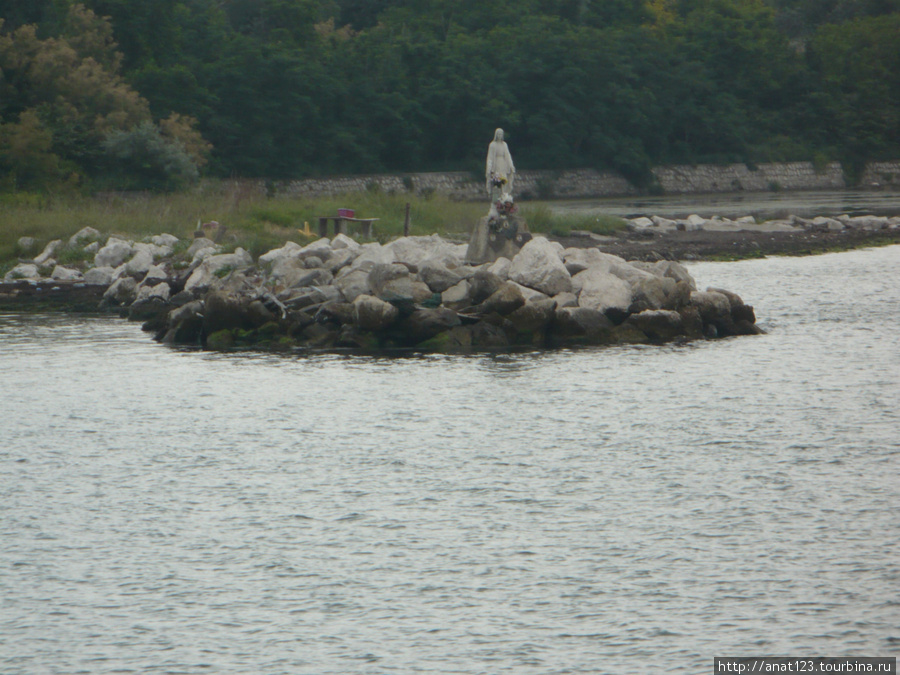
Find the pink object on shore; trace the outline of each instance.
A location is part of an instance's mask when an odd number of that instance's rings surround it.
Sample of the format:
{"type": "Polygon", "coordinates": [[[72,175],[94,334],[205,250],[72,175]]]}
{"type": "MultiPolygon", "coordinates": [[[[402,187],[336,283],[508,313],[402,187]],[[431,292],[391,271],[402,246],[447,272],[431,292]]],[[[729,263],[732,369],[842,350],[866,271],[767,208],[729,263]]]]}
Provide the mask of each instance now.
{"type": "Polygon", "coordinates": [[[355,217],[355,210],[343,208],[338,208],[338,217],[353,218],[355,217]]]}

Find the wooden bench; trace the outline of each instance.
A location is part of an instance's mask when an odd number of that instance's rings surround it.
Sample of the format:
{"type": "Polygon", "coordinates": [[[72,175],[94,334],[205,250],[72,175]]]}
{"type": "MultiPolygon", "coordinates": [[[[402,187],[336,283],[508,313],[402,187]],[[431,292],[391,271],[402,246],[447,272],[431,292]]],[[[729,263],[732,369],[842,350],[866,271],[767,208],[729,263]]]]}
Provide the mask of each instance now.
{"type": "Polygon", "coordinates": [[[341,216],[318,216],[319,228],[319,235],[326,238],[328,234],[328,220],[334,221],[334,235],[341,233],[347,234],[347,230],[346,223],[359,223],[361,236],[367,238],[372,238],[373,230],[373,224],[379,218],[360,218],[341,216]]]}

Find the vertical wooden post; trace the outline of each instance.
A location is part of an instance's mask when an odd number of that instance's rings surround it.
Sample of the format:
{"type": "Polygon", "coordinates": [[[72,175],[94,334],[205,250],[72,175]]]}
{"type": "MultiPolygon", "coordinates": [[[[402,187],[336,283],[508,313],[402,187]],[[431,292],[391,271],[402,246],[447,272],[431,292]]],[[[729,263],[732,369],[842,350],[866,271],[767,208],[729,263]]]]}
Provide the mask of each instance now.
{"type": "Polygon", "coordinates": [[[403,232],[403,236],[409,236],[410,228],[410,203],[407,202],[405,208],[405,216],[403,232]]]}

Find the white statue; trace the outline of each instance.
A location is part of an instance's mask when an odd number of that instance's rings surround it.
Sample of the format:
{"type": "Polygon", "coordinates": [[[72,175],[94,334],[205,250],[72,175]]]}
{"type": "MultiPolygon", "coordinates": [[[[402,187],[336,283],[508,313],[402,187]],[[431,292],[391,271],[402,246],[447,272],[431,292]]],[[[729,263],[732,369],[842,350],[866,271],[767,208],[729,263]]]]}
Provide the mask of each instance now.
{"type": "Polygon", "coordinates": [[[489,146],[486,163],[486,187],[493,203],[505,196],[511,196],[513,188],[515,173],[515,167],[506,142],[504,140],[504,131],[498,127],[495,132],[494,139],[489,146]]]}

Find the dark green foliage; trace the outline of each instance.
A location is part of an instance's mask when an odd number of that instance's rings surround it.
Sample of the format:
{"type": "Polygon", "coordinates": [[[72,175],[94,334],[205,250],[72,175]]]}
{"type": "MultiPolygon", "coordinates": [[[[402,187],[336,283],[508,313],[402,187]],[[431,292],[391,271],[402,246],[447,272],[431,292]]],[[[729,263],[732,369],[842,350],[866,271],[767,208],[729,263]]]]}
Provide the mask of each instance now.
{"type": "MultiPolygon", "coordinates": [[[[900,156],[897,46],[900,0],[526,0],[515,3],[487,3],[477,0],[84,0],[88,8],[111,21],[111,39],[95,21],[86,32],[71,0],[0,1],[1,35],[34,22],[38,37],[59,36],[107,74],[108,89],[118,91],[117,106],[130,108],[120,120],[99,95],[88,100],[63,91],[66,106],[17,56],[29,51],[12,38],[0,60],[0,113],[3,184],[40,186],[77,170],[94,177],[107,166],[102,138],[111,131],[143,140],[148,159],[131,161],[133,182],[166,187],[190,182],[193,174],[148,134],[153,122],[174,114],[197,119],[196,130],[213,146],[207,170],[221,176],[241,175],[277,179],[316,174],[480,169],[495,127],[504,127],[519,168],[613,168],[647,191],[654,190],[651,167],[665,163],[756,162],[833,157],[856,167],[873,158],[900,156]],[[14,156],[32,146],[37,156],[12,168],[14,156]],[[143,98],[129,99],[126,84],[143,98]],[[99,134],[95,115],[107,121],[99,134]]],[[[67,61],[56,43],[40,46],[76,76],[79,63],[67,61]]]]}

